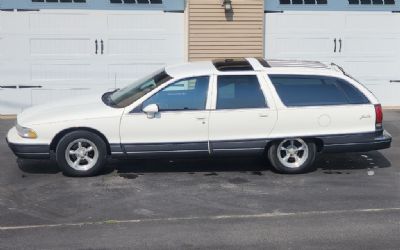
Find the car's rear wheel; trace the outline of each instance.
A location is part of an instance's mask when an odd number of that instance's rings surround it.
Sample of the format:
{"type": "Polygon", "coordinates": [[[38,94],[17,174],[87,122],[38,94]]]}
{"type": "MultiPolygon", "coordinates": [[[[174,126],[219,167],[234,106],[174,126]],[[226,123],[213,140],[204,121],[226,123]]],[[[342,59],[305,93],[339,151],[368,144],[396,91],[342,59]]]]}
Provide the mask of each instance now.
{"type": "Polygon", "coordinates": [[[56,159],[59,166],[66,175],[73,176],[91,176],[97,174],[102,169],[106,162],[107,156],[107,152],[106,145],[102,138],[92,132],[86,131],[75,131],[65,135],[58,144],[56,151],[56,159]]]}
{"type": "Polygon", "coordinates": [[[272,165],[277,171],[281,173],[294,174],[303,173],[311,170],[315,160],[317,149],[315,143],[311,141],[306,141],[300,138],[292,138],[275,142],[268,150],[268,157],[272,165]]]}

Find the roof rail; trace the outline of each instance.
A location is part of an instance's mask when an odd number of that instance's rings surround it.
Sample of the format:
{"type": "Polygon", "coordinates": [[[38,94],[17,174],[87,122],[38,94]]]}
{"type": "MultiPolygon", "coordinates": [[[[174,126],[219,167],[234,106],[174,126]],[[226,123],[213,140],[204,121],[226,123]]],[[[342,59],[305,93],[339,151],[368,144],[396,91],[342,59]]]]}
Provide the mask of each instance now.
{"type": "Polygon", "coordinates": [[[315,61],[310,61],[290,60],[281,60],[271,59],[266,61],[270,67],[295,67],[314,68],[325,69],[329,69],[329,66],[321,62],[315,61]]]}

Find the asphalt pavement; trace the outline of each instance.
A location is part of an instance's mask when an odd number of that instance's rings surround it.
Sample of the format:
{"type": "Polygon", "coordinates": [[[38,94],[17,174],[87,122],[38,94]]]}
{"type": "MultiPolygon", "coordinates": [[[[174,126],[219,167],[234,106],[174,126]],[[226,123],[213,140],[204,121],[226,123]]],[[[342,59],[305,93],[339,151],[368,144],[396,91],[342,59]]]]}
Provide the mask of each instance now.
{"type": "MultiPolygon", "coordinates": [[[[330,154],[318,156],[317,169],[310,173],[299,175],[283,175],[273,172],[263,159],[219,159],[111,161],[101,175],[88,178],[72,178],[64,176],[58,169],[55,163],[50,161],[18,160],[8,148],[4,140],[0,140],[0,249],[314,249],[400,249],[400,111],[385,111],[385,127],[392,135],[394,140],[391,149],[366,153],[330,154]]],[[[8,129],[13,125],[14,120],[0,121],[0,138],[4,138],[8,129]]]]}

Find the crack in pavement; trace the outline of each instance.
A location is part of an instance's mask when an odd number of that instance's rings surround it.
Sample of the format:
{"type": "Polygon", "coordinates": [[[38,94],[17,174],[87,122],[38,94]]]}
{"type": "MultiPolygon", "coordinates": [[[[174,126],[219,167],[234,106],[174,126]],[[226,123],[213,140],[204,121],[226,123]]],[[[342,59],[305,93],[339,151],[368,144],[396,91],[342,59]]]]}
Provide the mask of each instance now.
{"type": "Polygon", "coordinates": [[[78,227],[94,225],[126,224],[131,223],[161,222],[169,222],[199,220],[217,220],[240,219],[267,218],[298,216],[323,215],[330,215],[350,213],[368,213],[387,212],[400,211],[400,207],[395,207],[391,208],[380,208],[362,209],[340,210],[317,211],[295,212],[277,212],[256,214],[240,215],[227,215],[205,216],[181,217],[162,218],[146,219],[118,220],[111,220],[88,222],[67,223],[53,224],[30,225],[14,226],[0,226],[0,231],[21,230],[46,228],[65,227],[78,227]]]}

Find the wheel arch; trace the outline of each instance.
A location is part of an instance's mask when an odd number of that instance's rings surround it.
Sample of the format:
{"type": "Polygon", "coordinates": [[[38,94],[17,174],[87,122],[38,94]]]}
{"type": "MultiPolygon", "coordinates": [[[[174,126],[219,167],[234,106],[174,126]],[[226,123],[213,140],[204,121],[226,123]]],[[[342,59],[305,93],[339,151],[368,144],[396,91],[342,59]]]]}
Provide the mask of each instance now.
{"type": "Polygon", "coordinates": [[[93,133],[97,135],[105,142],[107,151],[107,155],[111,155],[111,151],[110,144],[104,134],[97,130],[89,127],[75,127],[71,128],[65,129],[56,134],[54,138],[52,140],[50,144],[50,150],[55,152],[58,144],[63,137],[67,134],[76,131],[87,131],[93,133]]]}

